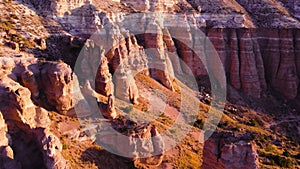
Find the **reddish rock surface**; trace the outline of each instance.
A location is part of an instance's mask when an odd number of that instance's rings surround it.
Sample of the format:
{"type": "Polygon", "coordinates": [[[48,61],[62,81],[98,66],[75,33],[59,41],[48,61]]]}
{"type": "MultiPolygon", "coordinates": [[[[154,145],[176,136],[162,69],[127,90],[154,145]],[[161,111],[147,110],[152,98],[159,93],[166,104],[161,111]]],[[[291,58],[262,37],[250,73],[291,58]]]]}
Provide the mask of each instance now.
{"type": "MultiPolygon", "coordinates": [[[[1,68],[6,68],[6,71],[2,71],[0,83],[0,125],[1,131],[0,135],[1,139],[0,147],[3,158],[3,163],[0,164],[4,168],[42,168],[44,167],[49,169],[60,168],[68,168],[68,164],[62,156],[61,154],[62,146],[58,138],[51,133],[49,129],[50,125],[50,120],[48,116],[48,111],[34,103],[32,99],[37,99],[40,95],[40,80],[39,68],[37,59],[31,58],[0,58],[1,68]]],[[[52,69],[48,69],[47,73],[58,74],[52,69]]],[[[56,94],[51,92],[51,94],[59,97],[60,91],[56,94]]],[[[65,66],[57,64],[59,68],[64,67],[65,66]]],[[[61,104],[57,102],[52,102],[52,104],[61,104]]],[[[53,84],[59,85],[57,81],[53,84]]],[[[54,63],[48,63],[54,66],[54,63]]],[[[56,92],[52,88],[51,91],[56,92]]],[[[58,78],[62,77],[54,76],[58,78]]],[[[63,90],[63,87],[59,89],[63,90]]]]}
{"type": "MultiPolygon", "coordinates": [[[[48,131],[49,124],[48,113],[43,107],[53,110],[65,115],[70,113],[74,107],[83,112],[83,116],[95,111],[89,107],[99,108],[96,101],[100,101],[100,94],[109,97],[108,103],[103,103],[104,116],[114,119],[118,116],[114,106],[114,95],[120,99],[136,103],[139,97],[139,92],[134,77],[136,72],[142,72],[149,75],[170,90],[174,91],[174,74],[180,74],[188,71],[179,60],[183,60],[189,67],[195,76],[207,75],[206,64],[211,68],[211,72],[217,79],[226,78],[229,85],[242,92],[255,97],[259,97],[268,89],[280,94],[283,98],[292,99],[299,97],[300,57],[300,38],[299,5],[290,1],[256,0],[217,1],[213,0],[202,1],[196,0],[183,1],[163,0],[137,2],[132,0],[108,1],[87,1],[83,0],[53,1],[48,0],[37,2],[29,0],[5,1],[2,8],[1,18],[6,18],[12,25],[0,25],[9,29],[0,33],[0,45],[6,45],[15,51],[11,55],[20,57],[19,50],[33,53],[37,57],[43,57],[53,60],[64,59],[74,63],[78,52],[83,45],[75,40],[81,38],[85,40],[99,28],[103,28],[107,23],[113,23],[106,30],[105,36],[87,41],[83,51],[84,58],[79,61],[83,70],[79,76],[87,77],[87,82],[83,89],[90,97],[87,102],[82,95],[76,77],[69,66],[63,63],[39,61],[37,59],[1,58],[0,86],[0,110],[9,131],[0,119],[1,154],[7,159],[0,167],[13,168],[9,165],[21,166],[28,169],[32,163],[29,154],[35,157],[32,161],[40,161],[32,168],[66,168],[66,163],[60,154],[61,146],[57,138],[48,131]],[[171,17],[158,19],[154,17],[143,21],[144,14],[139,18],[135,18],[138,23],[129,23],[142,30],[153,32],[140,35],[132,35],[130,31],[113,22],[122,20],[127,13],[138,13],[142,11],[152,12],[175,13],[179,15],[179,22],[171,17]],[[221,74],[215,59],[211,59],[214,54],[214,50],[206,48],[207,40],[211,41],[215,48],[223,65],[226,75],[221,74]],[[203,29],[208,39],[198,36],[191,28],[203,29]],[[27,49],[24,43],[36,41],[32,48],[27,49]],[[174,29],[166,28],[164,22],[169,23],[172,21],[174,29]],[[175,34],[183,38],[181,42],[172,37],[175,34]],[[191,48],[199,50],[201,56],[197,56],[191,48]],[[8,133],[10,134],[14,143],[10,144],[8,133]],[[150,64],[155,66],[161,70],[152,69],[150,64]],[[13,158],[17,163],[9,163],[13,158]],[[8,8],[14,6],[17,10],[8,8]],[[151,48],[155,50],[145,51],[151,48]]],[[[228,139],[225,133],[225,141],[217,137],[205,143],[205,152],[203,168],[257,168],[257,155],[255,151],[255,146],[241,138],[234,140],[228,139]]],[[[133,143],[131,137],[148,138],[159,135],[156,130],[146,126],[140,126],[130,138],[124,142],[116,140],[113,145],[127,145],[138,152],[137,143],[145,154],[162,148],[160,140],[151,140],[150,148],[145,142],[133,143]]],[[[110,145],[115,136],[110,135],[110,131],[104,131],[102,141],[110,145]]],[[[7,56],[4,52],[0,51],[2,56],[7,56]]],[[[129,150],[121,147],[121,151],[129,150]]]]}
{"type": "Polygon", "coordinates": [[[106,147],[110,150],[120,155],[128,157],[135,160],[139,163],[146,164],[154,166],[158,166],[161,164],[163,156],[164,156],[163,152],[165,144],[164,141],[154,125],[140,125],[142,124],[132,126],[128,125],[126,127],[119,121],[123,119],[117,119],[111,123],[111,125],[107,123],[103,123],[101,129],[102,130],[97,136],[97,142],[106,147]],[[126,136],[119,133],[113,131],[114,129],[119,130],[125,128],[130,132],[126,134],[126,136]]]}
{"type": "Polygon", "coordinates": [[[246,140],[243,140],[243,138],[236,138],[228,133],[215,134],[215,135],[205,142],[204,146],[204,150],[203,154],[204,154],[203,160],[202,169],[232,169],[242,168],[249,169],[258,169],[259,167],[258,159],[258,155],[256,151],[255,145],[246,140]]]}
{"type": "Polygon", "coordinates": [[[58,111],[63,114],[66,114],[68,110],[69,110],[74,107],[73,99],[71,94],[73,89],[73,75],[72,71],[70,67],[63,63],[46,63],[41,66],[41,79],[42,87],[47,98],[47,99],[51,105],[55,105],[57,111],[58,111]]]}
{"type": "Polygon", "coordinates": [[[59,168],[65,168],[67,164],[64,159],[60,154],[61,150],[61,145],[58,139],[55,140],[51,139],[43,141],[43,139],[47,139],[51,137],[55,137],[49,130],[50,120],[48,116],[48,112],[44,109],[35,105],[31,100],[31,94],[29,90],[11,79],[7,77],[2,77],[0,82],[1,86],[0,93],[2,99],[1,102],[1,106],[0,110],[5,120],[8,125],[9,131],[12,135],[12,143],[13,151],[9,148],[8,144],[2,146],[6,149],[2,150],[7,152],[10,159],[14,159],[15,164],[9,163],[6,165],[17,165],[23,168],[34,167],[40,167],[44,166],[50,169],[58,167],[59,168]],[[24,155],[31,152],[34,158],[28,160],[29,156],[24,155]],[[14,158],[12,153],[15,151],[18,155],[14,158]],[[22,139],[28,140],[26,142],[20,143],[22,139]],[[32,142],[37,142],[38,145],[32,144],[32,142]],[[38,156],[39,152],[44,156],[38,156]],[[20,133],[27,133],[21,136],[20,133]],[[39,160],[44,160],[44,162],[39,160]]]}

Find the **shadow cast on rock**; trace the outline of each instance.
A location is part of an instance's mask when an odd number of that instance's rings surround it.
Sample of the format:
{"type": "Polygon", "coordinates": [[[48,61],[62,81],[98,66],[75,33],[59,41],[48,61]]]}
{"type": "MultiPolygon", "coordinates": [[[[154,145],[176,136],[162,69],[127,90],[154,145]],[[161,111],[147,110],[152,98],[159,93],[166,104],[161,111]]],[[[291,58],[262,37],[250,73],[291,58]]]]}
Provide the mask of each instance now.
{"type": "Polygon", "coordinates": [[[100,168],[113,169],[130,169],[135,168],[134,165],[133,161],[127,158],[121,157],[111,153],[103,149],[91,148],[89,148],[83,152],[81,156],[81,160],[84,162],[88,162],[96,164],[96,166],[100,169],[100,168]]]}

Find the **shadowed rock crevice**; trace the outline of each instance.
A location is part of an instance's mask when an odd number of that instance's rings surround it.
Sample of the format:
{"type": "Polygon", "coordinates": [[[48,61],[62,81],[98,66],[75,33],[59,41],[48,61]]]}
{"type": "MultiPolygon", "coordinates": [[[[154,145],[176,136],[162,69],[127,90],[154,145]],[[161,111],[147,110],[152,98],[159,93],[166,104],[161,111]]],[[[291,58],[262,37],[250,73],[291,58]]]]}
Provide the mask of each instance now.
{"type": "Polygon", "coordinates": [[[38,147],[38,142],[27,133],[20,131],[15,133],[11,134],[12,142],[12,147],[14,154],[15,160],[19,162],[21,165],[23,169],[46,169],[46,165],[44,163],[43,155],[41,150],[39,146],[38,147]]]}

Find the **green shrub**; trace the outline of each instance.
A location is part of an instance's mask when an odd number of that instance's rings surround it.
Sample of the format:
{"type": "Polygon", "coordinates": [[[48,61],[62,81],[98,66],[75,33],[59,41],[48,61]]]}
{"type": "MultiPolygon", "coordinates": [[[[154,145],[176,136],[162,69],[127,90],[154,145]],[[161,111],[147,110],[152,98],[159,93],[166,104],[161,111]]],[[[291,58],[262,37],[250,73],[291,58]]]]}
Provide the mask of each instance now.
{"type": "Polygon", "coordinates": [[[176,132],[176,130],[174,129],[170,129],[170,133],[173,134],[177,133],[176,132]]]}
{"type": "Polygon", "coordinates": [[[133,111],[133,107],[134,106],[130,105],[128,106],[123,109],[125,113],[129,113],[133,111]]]}
{"type": "Polygon", "coordinates": [[[13,28],[12,24],[8,21],[4,21],[3,23],[6,29],[8,30],[13,28]]]}
{"type": "Polygon", "coordinates": [[[271,165],[275,165],[286,168],[291,168],[293,165],[293,160],[290,158],[279,156],[281,155],[268,154],[261,152],[259,152],[259,156],[261,157],[265,157],[269,159],[270,160],[269,164],[271,165]]]}
{"type": "Polygon", "coordinates": [[[63,143],[62,149],[64,150],[68,149],[68,145],[64,144],[63,143]]]}
{"type": "Polygon", "coordinates": [[[267,152],[273,152],[275,149],[273,145],[267,145],[265,149],[267,152]]]}
{"type": "Polygon", "coordinates": [[[240,131],[241,130],[240,126],[236,126],[231,129],[234,131],[240,131]]]}
{"type": "Polygon", "coordinates": [[[197,119],[194,124],[193,126],[198,128],[201,129],[203,128],[204,124],[203,120],[201,119],[197,119]]]}
{"type": "Polygon", "coordinates": [[[260,140],[262,143],[266,143],[267,141],[264,136],[261,136],[260,140]]]}
{"type": "Polygon", "coordinates": [[[228,123],[230,122],[226,121],[223,123],[219,123],[218,126],[219,128],[223,128],[228,126],[230,124],[228,123]]]}
{"type": "Polygon", "coordinates": [[[275,163],[279,165],[280,167],[291,168],[293,164],[293,163],[292,159],[279,156],[275,156],[275,160],[274,158],[275,163]]]}
{"type": "Polygon", "coordinates": [[[254,119],[250,120],[250,125],[254,127],[259,127],[260,126],[258,122],[254,119]]]}
{"type": "Polygon", "coordinates": [[[290,157],[290,155],[289,151],[285,149],[282,155],[286,157],[290,157]]]}

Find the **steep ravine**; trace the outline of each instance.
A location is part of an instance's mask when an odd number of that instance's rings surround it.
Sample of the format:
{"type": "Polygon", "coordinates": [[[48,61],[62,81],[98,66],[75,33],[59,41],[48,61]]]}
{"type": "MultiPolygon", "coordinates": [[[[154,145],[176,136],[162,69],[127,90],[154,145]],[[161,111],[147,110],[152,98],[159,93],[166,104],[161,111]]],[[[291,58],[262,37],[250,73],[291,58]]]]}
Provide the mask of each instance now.
{"type": "MultiPolygon", "coordinates": [[[[75,52],[81,45],[80,41],[85,39],[91,35],[98,29],[104,27],[108,24],[112,24],[113,28],[108,31],[112,32],[121,30],[114,22],[123,20],[125,14],[135,9],[137,11],[144,11],[170,13],[175,11],[180,13],[182,21],[186,21],[189,25],[187,25],[187,30],[181,30],[180,34],[186,38],[185,43],[197,45],[193,48],[202,50],[203,55],[207,55],[205,49],[201,49],[197,41],[189,30],[189,28],[200,28],[207,36],[213,44],[219,55],[225,69],[228,82],[235,88],[250,95],[259,97],[263,91],[269,88],[274,90],[283,96],[288,99],[295,99],[298,94],[299,82],[300,62],[298,58],[300,54],[299,25],[299,21],[289,15],[287,10],[284,5],[296,11],[297,7],[286,1],[282,1],[283,4],[276,2],[265,0],[260,3],[253,1],[248,2],[240,0],[226,4],[217,1],[217,6],[213,7],[208,7],[213,1],[205,3],[201,1],[182,1],[178,2],[162,0],[158,1],[146,1],[143,3],[135,3],[131,1],[109,1],[101,5],[102,2],[96,0],[92,1],[53,1],[45,3],[38,3],[28,0],[22,0],[21,2],[36,9],[42,16],[53,19],[62,25],[60,26],[75,37],[63,37],[66,35],[60,34],[63,40],[56,40],[50,43],[67,42],[63,45],[70,45],[75,52]],[[222,13],[219,18],[215,18],[218,11],[222,13]],[[265,16],[263,13],[258,11],[265,11],[265,16]],[[206,18],[208,14],[212,17],[206,18]],[[74,44],[77,40],[79,44],[74,44]],[[220,7],[224,5],[224,9],[220,7]]],[[[165,27],[142,17],[142,15],[136,18],[136,20],[146,24],[137,26],[145,31],[152,30],[156,31],[157,35],[149,35],[129,38],[130,42],[120,42],[120,49],[128,50],[127,52],[120,50],[115,54],[116,47],[108,53],[108,61],[117,63],[116,61],[112,61],[111,58],[126,57],[125,54],[129,55],[136,55],[137,49],[146,50],[151,48],[164,49],[178,56],[189,66],[196,76],[202,75],[206,72],[203,65],[194,52],[186,48],[185,44],[172,40],[172,36],[178,33],[175,29],[169,30],[165,27]],[[168,36],[161,37],[161,33],[168,36]],[[128,43],[125,49],[125,43],[128,43]]],[[[173,79],[164,73],[158,73],[156,70],[150,71],[150,75],[168,88],[173,90],[170,82],[173,79]]],[[[171,61],[173,63],[172,67],[175,72],[180,73],[180,66],[174,57],[169,56],[158,60],[167,63],[171,61]]],[[[69,53],[66,57],[60,55],[60,58],[65,60],[73,66],[75,61],[70,58],[69,53]]],[[[162,23],[172,23],[172,18],[164,18],[162,23]]],[[[171,67],[166,65],[165,69],[172,76],[171,67]]],[[[117,42],[118,37],[112,37],[112,42],[117,42]]],[[[160,57],[164,57],[171,54],[160,54],[160,57]]],[[[148,56],[156,54],[148,52],[148,56]]],[[[55,45],[58,49],[63,47],[55,45]]],[[[55,48],[49,48],[50,52],[55,48]]],[[[70,53],[70,50],[63,52],[70,53]]]]}

